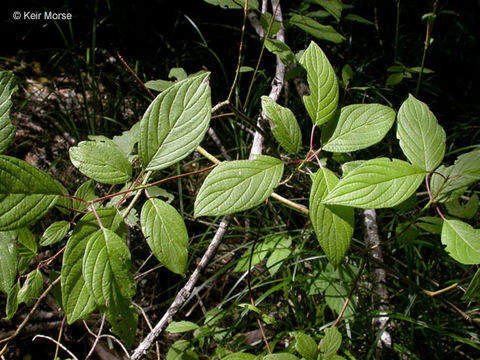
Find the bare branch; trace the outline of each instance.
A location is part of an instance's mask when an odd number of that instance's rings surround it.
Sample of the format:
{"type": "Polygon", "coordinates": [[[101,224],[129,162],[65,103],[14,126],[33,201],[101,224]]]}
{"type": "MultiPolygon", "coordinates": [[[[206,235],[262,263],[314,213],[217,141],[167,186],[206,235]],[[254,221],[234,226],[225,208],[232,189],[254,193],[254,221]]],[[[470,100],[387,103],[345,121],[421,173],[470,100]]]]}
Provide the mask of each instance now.
{"type": "MultiPolygon", "coordinates": [[[[377,309],[381,311],[378,317],[372,318],[372,324],[376,334],[382,333],[377,344],[376,355],[376,359],[385,359],[390,358],[393,350],[393,344],[389,326],[389,318],[386,313],[389,309],[389,303],[388,294],[386,286],[386,273],[385,269],[378,266],[372,266],[370,276],[372,283],[372,301],[373,309],[377,309]]],[[[380,262],[383,262],[383,258],[379,235],[378,227],[376,219],[376,211],[372,208],[363,210],[365,230],[365,241],[367,249],[371,251],[372,257],[380,262]]]]}
{"type": "Polygon", "coordinates": [[[190,295],[201,273],[206,267],[215,254],[217,249],[220,244],[227,229],[231,216],[225,216],[222,220],[218,229],[214,237],[203,256],[196,268],[185,285],[178,293],[174,301],[160,320],[148,335],[138,346],[134,351],[131,357],[131,360],[138,360],[144,356],[157,338],[162,332],[172,321],[173,317],[188,298],[190,295]]]}

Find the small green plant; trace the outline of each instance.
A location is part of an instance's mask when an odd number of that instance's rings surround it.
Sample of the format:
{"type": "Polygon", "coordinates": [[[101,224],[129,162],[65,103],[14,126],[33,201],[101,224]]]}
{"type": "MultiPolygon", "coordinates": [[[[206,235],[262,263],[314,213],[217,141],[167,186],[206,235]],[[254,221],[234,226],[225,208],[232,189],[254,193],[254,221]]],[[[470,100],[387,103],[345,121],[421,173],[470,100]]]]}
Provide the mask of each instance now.
{"type": "MultiPolygon", "coordinates": [[[[397,113],[390,107],[376,102],[339,106],[340,91],[336,73],[323,51],[314,41],[299,56],[299,63],[306,72],[310,93],[302,99],[312,123],[311,136],[306,152],[301,129],[293,111],[265,96],[261,98],[261,111],[269,121],[273,137],[278,143],[283,156],[255,154],[250,158],[220,161],[200,146],[209,128],[212,114],[228,106],[239,114],[243,113],[227,100],[212,107],[209,79],[210,73],[204,71],[191,75],[176,71],[177,82],[153,82],[147,85],[162,92],[151,102],[140,122],[118,137],[93,136],[69,149],[70,162],[88,179],[71,195],[63,185],[47,173],[15,157],[5,155],[16,131],[9,119],[12,95],[16,90],[13,73],[0,73],[0,250],[0,289],[7,297],[6,317],[12,319],[21,303],[35,307],[55,286],[60,286],[61,294],[57,299],[69,323],[88,319],[93,312],[100,311],[128,349],[137,341],[138,309],[131,303],[137,291],[132,271],[132,256],[127,241],[127,227],[139,226],[151,252],[161,264],[174,273],[184,275],[188,269],[189,235],[182,212],[165,201],[158,186],[166,182],[208,172],[194,200],[193,218],[228,216],[241,213],[260,206],[271,199],[275,207],[287,207],[309,218],[319,244],[328,261],[334,284],[317,282],[318,287],[330,293],[325,296],[339,315],[338,321],[326,329],[320,343],[300,329],[290,335],[296,340],[288,353],[275,351],[265,356],[244,353],[224,353],[223,360],[251,359],[278,360],[300,359],[293,352],[308,360],[344,359],[338,353],[343,339],[336,326],[345,313],[352,313],[344,277],[337,270],[346,265],[345,257],[351,246],[358,209],[376,209],[393,208],[400,214],[399,236],[410,229],[434,224],[445,249],[454,260],[467,265],[480,265],[480,231],[467,222],[478,212],[479,198],[473,193],[465,204],[462,197],[480,178],[480,149],[460,154],[452,165],[443,165],[446,148],[446,134],[427,105],[411,95],[402,103],[397,113]],[[42,272],[47,264],[37,259],[38,248],[59,243],[67,237],[66,246],[55,256],[63,256],[61,273],[44,289],[42,272]],[[381,142],[396,123],[397,159],[383,153],[370,160],[353,154],[381,142]],[[212,162],[212,166],[168,177],[161,177],[161,171],[177,164],[197,151],[212,162]],[[304,195],[309,199],[309,207],[277,194],[294,176],[311,185],[304,195]],[[42,235],[38,244],[31,229],[54,207],[59,210],[42,235]],[[431,206],[439,217],[424,217],[431,206]],[[100,197],[96,193],[96,182],[105,190],[100,197]],[[423,183],[425,195],[416,195],[423,183]],[[331,303],[341,297],[340,307],[331,303]],[[320,137],[321,147],[314,143],[320,137]]],[[[267,269],[272,275],[277,272],[291,252],[292,238],[265,235],[264,243],[248,249],[233,271],[247,271],[268,256],[267,269]]],[[[208,326],[185,321],[170,323],[172,314],[167,314],[163,326],[171,333],[196,332],[199,343],[208,326]]],[[[170,349],[166,358],[197,358],[189,342],[179,339],[170,349]]],[[[290,50],[269,39],[265,46],[288,62],[297,62],[290,50]]],[[[314,31],[316,25],[303,15],[294,15],[290,20],[293,25],[314,31]]],[[[469,299],[478,298],[479,271],[465,295],[469,299]]],[[[264,323],[270,320],[255,304],[247,304],[244,309],[261,315],[264,323]]],[[[335,30],[323,29],[334,43],[344,40],[335,30]]],[[[131,358],[140,358],[148,349],[140,346],[131,358]]],[[[236,7],[237,1],[208,1],[236,7]]],[[[351,266],[359,276],[364,268],[351,266]]],[[[334,7],[329,11],[340,16],[334,7]]],[[[158,336],[153,329],[150,337],[158,336]]]]}

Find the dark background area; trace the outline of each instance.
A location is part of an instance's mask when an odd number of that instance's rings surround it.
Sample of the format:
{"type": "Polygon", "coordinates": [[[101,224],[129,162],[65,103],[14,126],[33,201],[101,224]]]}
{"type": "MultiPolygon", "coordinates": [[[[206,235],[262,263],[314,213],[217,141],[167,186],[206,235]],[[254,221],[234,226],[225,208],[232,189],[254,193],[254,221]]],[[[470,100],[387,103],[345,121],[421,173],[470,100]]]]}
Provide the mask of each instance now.
{"type": "MultiPolygon", "coordinates": [[[[199,0],[191,1],[31,1],[7,2],[2,13],[2,33],[7,35],[2,40],[2,56],[40,62],[45,70],[54,72],[56,66],[69,64],[74,56],[84,56],[87,48],[105,49],[112,56],[117,49],[131,64],[136,64],[139,73],[143,79],[166,78],[169,69],[174,66],[184,67],[189,73],[197,71],[203,67],[213,71],[214,98],[220,100],[231,81],[236,63],[242,13],[237,10],[225,10],[199,0]],[[13,20],[12,15],[14,11],[41,11],[45,10],[71,12],[73,21],[13,20]],[[220,70],[220,61],[226,70],[220,70]]],[[[426,67],[435,70],[434,74],[426,77],[420,98],[428,104],[444,125],[451,122],[470,122],[478,118],[479,110],[477,103],[479,98],[478,81],[480,77],[480,48],[478,43],[480,11],[480,1],[440,1],[433,31],[434,40],[427,56],[426,67]]],[[[333,66],[340,67],[348,63],[358,70],[357,85],[384,81],[387,75],[386,70],[393,62],[393,47],[395,32],[395,1],[364,0],[351,2],[353,9],[347,11],[377,22],[378,27],[342,21],[337,29],[348,38],[339,46],[319,41],[324,46],[333,66]]],[[[420,66],[426,25],[420,16],[431,11],[432,1],[401,1],[401,8],[398,58],[405,66],[420,66]]],[[[311,37],[287,24],[287,42],[295,52],[304,48],[311,37]]],[[[260,46],[252,28],[248,27],[245,61],[247,65],[253,65],[260,46]]],[[[393,104],[396,108],[414,88],[413,81],[397,86],[393,99],[393,104]]],[[[283,13],[298,11],[302,1],[282,1],[283,13]]],[[[96,62],[100,65],[104,59],[97,54],[96,62]]]]}

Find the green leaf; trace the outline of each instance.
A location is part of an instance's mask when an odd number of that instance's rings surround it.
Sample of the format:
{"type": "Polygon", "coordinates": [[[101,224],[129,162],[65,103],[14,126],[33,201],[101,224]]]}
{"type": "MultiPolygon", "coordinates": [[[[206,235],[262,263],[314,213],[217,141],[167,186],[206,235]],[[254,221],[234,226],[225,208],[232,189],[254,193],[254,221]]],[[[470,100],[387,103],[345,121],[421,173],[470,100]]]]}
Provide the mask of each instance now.
{"type": "Polygon", "coordinates": [[[67,221],[58,221],[53,223],[46,229],[41,238],[39,242],[41,246],[46,246],[54,244],[60,241],[65,237],[68,232],[70,228],[70,223],[67,221]]]}
{"type": "Polygon", "coordinates": [[[28,228],[22,228],[17,231],[17,242],[18,254],[22,256],[22,257],[26,259],[30,259],[34,257],[37,253],[38,247],[37,243],[33,234],[28,228]]]}
{"type": "Polygon", "coordinates": [[[378,104],[357,104],[344,107],[340,110],[340,115],[335,129],[332,135],[323,146],[324,150],[332,152],[350,152],[366,148],[381,141],[393,125],[395,118],[395,111],[388,107],[378,104]]]}
{"type": "Polygon", "coordinates": [[[440,235],[442,230],[443,224],[442,218],[426,216],[418,218],[418,220],[416,224],[417,227],[433,234],[440,235]]]}
{"type": "Polygon", "coordinates": [[[342,9],[343,8],[341,0],[315,0],[316,3],[320,5],[326,10],[338,21],[340,20],[342,9]]]}
{"type": "Polygon", "coordinates": [[[175,342],[170,348],[167,354],[166,360],[193,360],[198,358],[198,354],[188,348],[191,346],[189,341],[181,339],[175,342]]]}
{"type": "Polygon", "coordinates": [[[12,104],[11,97],[18,89],[15,82],[15,78],[13,73],[8,71],[1,71],[0,74],[0,153],[4,153],[12,141],[15,135],[16,129],[12,124],[10,120],[10,112],[12,104]]]}
{"type": "Polygon", "coordinates": [[[277,353],[275,354],[268,355],[264,357],[263,356],[263,360],[299,360],[299,358],[294,355],[287,353],[277,353]]]}
{"type": "Polygon", "coordinates": [[[135,283],[130,270],[131,264],[130,252],[124,240],[118,236],[115,232],[107,228],[102,228],[90,235],[85,251],[82,268],[82,272],[85,280],[85,284],[99,306],[104,307],[112,301],[114,287],[117,287],[122,295],[126,298],[131,298],[135,293],[135,283]]]}
{"type": "Polygon", "coordinates": [[[192,322],[188,321],[177,321],[179,322],[174,322],[170,323],[166,329],[166,331],[173,333],[181,333],[190,331],[198,329],[199,327],[198,325],[192,322]]]}
{"type": "Polygon", "coordinates": [[[283,173],[284,165],[280,160],[272,157],[261,155],[257,155],[255,159],[251,160],[242,160],[223,162],[212,171],[206,178],[195,201],[194,212],[194,217],[205,216],[216,216],[230,214],[250,209],[260,204],[268,198],[279,183],[283,173]]]}
{"type": "Polygon", "coordinates": [[[317,126],[327,122],[335,113],[337,108],[339,93],[338,84],[334,69],[319,46],[312,41],[309,46],[302,56],[300,60],[301,65],[307,70],[307,80],[310,90],[310,95],[303,98],[308,113],[313,122],[317,126]]]}
{"type": "Polygon", "coordinates": [[[465,293],[462,298],[462,300],[477,301],[480,299],[480,269],[478,269],[475,274],[470,283],[465,293]]]}
{"type": "Polygon", "coordinates": [[[375,23],[360,16],[355,14],[348,14],[343,18],[345,19],[343,20],[356,22],[368,25],[375,25],[375,23]]]}
{"type": "Polygon", "coordinates": [[[171,68],[168,75],[168,78],[174,78],[179,81],[186,79],[188,75],[187,75],[186,71],[182,68],[174,67],[175,68],[171,68]]]}
{"type": "Polygon", "coordinates": [[[234,268],[233,272],[244,272],[248,270],[250,262],[252,267],[260,263],[265,258],[267,254],[270,250],[269,246],[265,242],[263,243],[257,244],[254,250],[253,257],[251,251],[251,245],[246,249],[237,263],[236,267],[234,268]],[[250,257],[252,257],[251,263],[250,261],[250,257]]]}
{"type": "Polygon", "coordinates": [[[290,248],[292,241],[290,237],[278,236],[277,239],[278,239],[273,248],[274,250],[269,257],[266,263],[266,266],[271,275],[275,275],[281,267],[286,259],[287,259],[292,252],[290,248]]]}
{"type": "Polygon", "coordinates": [[[62,187],[56,182],[46,173],[19,159],[3,155],[0,155],[0,231],[16,229],[23,227],[35,222],[46,214],[47,210],[55,205],[63,191],[62,187]]]}
{"type": "Polygon", "coordinates": [[[161,92],[165,90],[174,84],[174,82],[172,81],[170,81],[158,79],[159,80],[151,80],[146,82],[145,85],[148,88],[157,91],[161,92]]]}
{"type": "Polygon", "coordinates": [[[135,332],[138,321],[138,312],[131,304],[131,299],[135,293],[135,282],[130,270],[131,266],[130,252],[124,240],[113,231],[107,228],[100,228],[89,237],[83,260],[82,271],[86,286],[98,306],[105,311],[106,317],[112,326],[113,332],[121,337],[128,347],[132,345],[135,338],[135,332]]]}
{"type": "Polygon", "coordinates": [[[164,201],[157,199],[149,199],[143,206],[141,214],[141,219],[142,231],[150,248],[157,259],[170,270],[181,275],[185,272],[187,267],[188,253],[187,249],[189,240],[187,230],[183,219],[176,209],[164,201]]]}
{"type": "Polygon", "coordinates": [[[84,175],[101,183],[108,184],[121,184],[131,179],[132,173],[132,168],[130,163],[117,146],[109,142],[95,141],[83,141],[76,146],[69,149],[70,159],[74,166],[84,175]]]}
{"type": "Polygon", "coordinates": [[[322,203],[327,196],[335,187],[339,183],[339,179],[332,172],[325,168],[322,168],[315,174],[310,195],[310,217],[319,243],[326,255],[328,259],[334,266],[338,266],[343,259],[345,254],[349,247],[351,239],[353,235],[354,223],[354,213],[353,208],[335,205],[324,205],[322,203]]]}
{"type": "Polygon", "coordinates": [[[20,290],[20,286],[18,282],[17,281],[11,288],[8,293],[7,301],[6,306],[6,315],[5,320],[9,320],[16,314],[18,307],[19,304],[18,299],[18,294],[20,290]]]}
{"type": "Polygon", "coordinates": [[[261,96],[262,105],[262,109],[266,116],[270,121],[270,125],[273,135],[280,144],[287,152],[295,154],[299,152],[301,146],[302,140],[301,130],[295,117],[291,110],[281,106],[276,103],[268,96],[261,96]]]}
{"type": "Polygon", "coordinates": [[[475,229],[470,225],[464,222],[457,220],[452,220],[444,220],[441,235],[442,244],[446,245],[446,250],[452,258],[463,264],[480,264],[480,229],[475,229]]]}
{"type": "MultiPolygon", "coordinates": [[[[96,218],[93,212],[89,212],[80,219],[73,230],[72,235],[68,241],[63,258],[61,286],[62,291],[63,309],[67,317],[69,325],[79,319],[86,319],[91,312],[95,310],[96,306],[94,299],[86,287],[84,278],[82,272],[82,266],[85,250],[89,239],[99,228],[96,218]]],[[[115,232],[121,237],[126,234],[126,227],[120,214],[113,208],[101,208],[96,210],[99,217],[104,227],[108,228],[115,232]]]]}
{"type": "Polygon", "coordinates": [[[161,197],[165,198],[167,203],[171,203],[174,199],[174,195],[164,189],[157,186],[152,186],[145,190],[147,191],[149,196],[152,197],[161,197]]]}
{"type": "Polygon", "coordinates": [[[397,138],[399,139],[402,150],[410,162],[427,171],[433,171],[442,161],[445,153],[446,141],[446,135],[444,130],[438,123],[434,115],[429,109],[427,105],[420,101],[410,94],[407,100],[404,101],[399,110],[398,119],[397,138]]]}
{"type": "Polygon", "coordinates": [[[454,199],[449,201],[445,203],[447,210],[449,214],[457,217],[466,219],[470,219],[474,217],[478,211],[479,207],[479,197],[475,192],[471,197],[466,203],[465,205],[460,204],[459,199],[454,199]]]}
{"type": "Polygon", "coordinates": [[[400,72],[398,73],[393,73],[388,76],[386,80],[386,86],[394,86],[398,84],[403,80],[404,74],[400,72]]]}
{"type": "Polygon", "coordinates": [[[317,38],[335,43],[340,43],[346,39],[331,26],[329,25],[323,25],[309,17],[301,15],[293,15],[290,20],[290,24],[292,24],[298,27],[309,34],[317,38]]]}
{"type": "Polygon", "coordinates": [[[138,324],[138,309],[132,305],[131,300],[122,296],[117,286],[116,285],[112,287],[112,298],[105,310],[106,317],[112,327],[112,332],[121,338],[128,348],[130,349],[136,337],[136,331],[138,324]]]}
{"type": "Polygon", "coordinates": [[[17,250],[15,246],[15,242],[16,234],[14,231],[10,231],[6,232],[0,232],[0,290],[6,294],[8,294],[15,281],[17,274],[17,265],[18,259],[17,250]]]}
{"type": "Polygon", "coordinates": [[[133,149],[139,140],[140,132],[140,122],[136,122],[129,130],[123,132],[121,136],[114,136],[113,139],[114,143],[118,146],[124,156],[130,155],[133,149]]]}
{"type": "Polygon", "coordinates": [[[295,333],[295,341],[296,339],[295,347],[296,351],[300,354],[307,360],[317,360],[318,352],[316,343],[313,338],[303,333],[295,333]]]}
{"type": "Polygon", "coordinates": [[[265,45],[268,50],[272,53],[278,56],[282,62],[286,65],[290,63],[295,63],[295,56],[289,46],[284,43],[284,42],[274,39],[267,38],[265,41],[265,45]]]}
{"type": "MultiPolygon", "coordinates": [[[[349,290],[339,282],[333,282],[328,285],[325,291],[325,301],[328,306],[338,314],[340,314],[347,298],[349,290]]],[[[354,299],[351,299],[344,313],[344,318],[347,318],[353,316],[355,312],[355,303],[354,299]]]]}
{"type": "MultiPolygon", "coordinates": [[[[204,1],[213,5],[216,5],[226,9],[243,9],[244,7],[244,1],[246,0],[204,0],[204,1]]],[[[248,5],[249,9],[258,9],[258,0],[249,0],[248,5]]]]}
{"type": "Polygon", "coordinates": [[[147,109],[141,122],[139,148],[139,156],[143,167],[147,170],[157,170],[165,168],[183,159],[195,150],[202,140],[208,128],[211,115],[211,103],[210,88],[208,82],[209,73],[201,73],[201,74],[179,81],[156,97],[147,109]]]}
{"type": "Polygon", "coordinates": [[[336,354],[340,347],[342,342],[342,337],[340,333],[336,327],[330,327],[325,330],[325,334],[324,338],[320,341],[320,350],[324,357],[326,359],[336,354]]]}
{"type": "Polygon", "coordinates": [[[349,86],[348,85],[350,81],[353,77],[354,76],[354,72],[352,68],[349,64],[345,64],[343,68],[342,69],[342,80],[345,88],[349,86]]]}
{"type": "MultiPolygon", "coordinates": [[[[437,197],[437,201],[442,202],[452,198],[457,198],[465,191],[466,187],[479,180],[480,180],[480,149],[476,149],[472,151],[461,155],[456,160],[453,166],[446,167],[442,165],[435,171],[449,178],[437,197]]],[[[431,178],[431,190],[433,194],[437,193],[444,181],[443,177],[434,173],[431,178]]]]}
{"type": "MultiPolygon", "coordinates": [[[[74,197],[88,201],[91,201],[97,198],[95,194],[95,183],[93,180],[89,180],[79,186],[74,195],[74,197]]],[[[84,202],[77,200],[73,200],[73,205],[72,203],[73,208],[78,210],[83,211],[87,210],[88,204],[84,202]]]]}
{"type": "Polygon", "coordinates": [[[256,360],[257,358],[257,356],[252,354],[246,353],[234,353],[227,355],[228,356],[222,358],[222,360],[256,360]]]}
{"type": "Polygon", "coordinates": [[[412,195],[420,185],[425,175],[425,171],[417,166],[398,159],[378,158],[367,161],[347,174],[325,198],[324,204],[344,205],[353,207],[366,208],[381,208],[392,207],[401,203],[412,195]]]}
{"type": "Polygon", "coordinates": [[[347,174],[361,165],[367,161],[364,160],[353,160],[355,161],[351,161],[344,163],[341,165],[343,176],[346,176],[347,174]]]}
{"type": "MultiPolygon", "coordinates": [[[[272,21],[272,16],[270,13],[266,12],[260,15],[260,23],[265,33],[268,31],[270,24],[272,21]]],[[[268,35],[271,36],[275,35],[281,28],[282,25],[281,25],[279,21],[274,18],[269,32],[268,35]]],[[[267,38],[266,42],[269,39],[267,38]]]]}
{"type": "Polygon", "coordinates": [[[18,304],[24,302],[28,306],[33,305],[36,300],[40,295],[43,289],[43,278],[41,272],[38,270],[34,270],[28,274],[26,279],[23,285],[20,289],[18,293],[17,298],[18,304]]]}

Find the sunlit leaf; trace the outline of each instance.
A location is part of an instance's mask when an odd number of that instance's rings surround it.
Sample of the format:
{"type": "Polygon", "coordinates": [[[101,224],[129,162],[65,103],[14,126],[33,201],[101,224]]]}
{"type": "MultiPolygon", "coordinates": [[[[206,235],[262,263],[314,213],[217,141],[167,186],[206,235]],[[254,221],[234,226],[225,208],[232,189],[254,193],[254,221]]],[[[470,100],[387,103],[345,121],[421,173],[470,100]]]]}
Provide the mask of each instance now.
{"type": "MultiPolygon", "coordinates": [[[[61,286],[62,291],[63,309],[67,317],[69,325],[79,319],[86,319],[91,312],[96,308],[95,300],[86,287],[84,278],[82,272],[82,266],[85,250],[89,239],[95,232],[99,230],[99,225],[94,214],[91,211],[80,219],[74,228],[71,236],[67,243],[66,249],[63,258],[61,286]]],[[[115,208],[99,208],[97,213],[104,227],[108,228],[115,232],[120,236],[126,235],[126,228],[122,218],[115,208]]]]}
{"type": "Polygon", "coordinates": [[[68,232],[70,228],[70,223],[67,221],[58,221],[51,224],[45,231],[42,236],[40,240],[40,246],[46,246],[54,244],[60,241],[65,237],[68,232]]]}
{"type": "Polygon", "coordinates": [[[0,232],[0,289],[3,293],[8,294],[15,281],[17,274],[17,265],[18,261],[17,254],[17,250],[15,246],[15,242],[16,234],[14,231],[8,231],[6,232],[0,232]]]}
{"type": "Polygon", "coordinates": [[[205,180],[195,201],[194,214],[195,217],[204,216],[215,216],[229,214],[250,209],[258,205],[267,199],[271,194],[280,181],[283,173],[284,166],[281,160],[272,157],[261,155],[257,155],[255,159],[249,160],[242,160],[223,162],[210,173],[205,180]]]}
{"type": "Polygon", "coordinates": [[[327,122],[335,113],[338,102],[339,92],[337,79],[333,68],[325,55],[319,46],[312,41],[309,46],[302,56],[300,62],[307,72],[307,80],[310,90],[310,95],[303,98],[307,111],[315,125],[320,125],[327,122]]]}
{"type": "Polygon", "coordinates": [[[10,120],[10,112],[12,104],[11,97],[17,90],[14,74],[9,71],[1,71],[0,74],[0,153],[6,152],[5,151],[12,141],[15,135],[16,128],[12,124],[10,120]]]}
{"type": "Polygon", "coordinates": [[[397,137],[400,142],[400,146],[408,159],[414,164],[427,171],[433,171],[442,161],[445,153],[446,141],[446,135],[444,130],[438,123],[435,117],[426,104],[416,99],[413,95],[409,95],[408,99],[404,101],[398,112],[398,120],[397,137]]]}
{"type": "Polygon", "coordinates": [[[480,264],[480,229],[475,229],[470,225],[462,221],[449,219],[443,222],[441,237],[442,244],[446,245],[445,249],[452,258],[464,264],[480,264]]]}
{"type": "Polygon", "coordinates": [[[208,128],[211,115],[211,106],[210,87],[208,81],[209,73],[201,73],[178,82],[164,91],[153,100],[144,115],[140,127],[139,156],[143,167],[147,170],[157,170],[165,168],[183,159],[195,150],[202,140],[208,128]]]}
{"type": "Polygon", "coordinates": [[[195,330],[199,328],[200,327],[196,324],[192,322],[188,321],[177,321],[179,322],[174,322],[170,323],[166,329],[166,331],[173,333],[181,333],[195,330]]]}
{"type": "Polygon", "coordinates": [[[291,110],[281,106],[276,103],[268,96],[262,96],[261,100],[262,102],[262,109],[268,119],[271,121],[270,126],[273,134],[276,139],[285,150],[291,153],[298,153],[300,149],[302,140],[301,130],[295,117],[291,110]]]}
{"type": "Polygon", "coordinates": [[[329,261],[336,267],[342,261],[347,250],[348,250],[353,233],[354,223],[354,213],[353,208],[344,206],[334,205],[326,205],[322,203],[327,196],[335,187],[340,181],[332,172],[325,168],[321,168],[315,175],[310,194],[310,217],[318,240],[329,261]]]}
{"type": "Polygon", "coordinates": [[[82,141],[77,146],[69,148],[70,159],[74,166],[84,175],[101,183],[110,184],[120,184],[130,180],[132,173],[132,168],[130,163],[118,147],[109,142],[97,141],[82,141]]]}
{"type": "Polygon", "coordinates": [[[425,175],[425,171],[419,167],[397,159],[379,158],[367,161],[351,171],[343,178],[327,196],[323,202],[326,204],[343,205],[362,208],[381,208],[392,207],[401,203],[412,195],[420,185],[425,175]]]}
{"type": "Polygon", "coordinates": [[[395,118],[395,112],[389,107],[378,104],[357,104],[344,107],[340,110],[340,114],[334,132],[323,146],[324,150],[332,152],[350,152],[366,148],[381,141],[393,125],[395,118]]]}
{"type": "Polygon", "coordinates": [[[189,240],[187,230],[183,219],[176,209],[164,201],[157,199],[150,199],[144,205],[142,209],[141,216],[142,231],[150,248],[157,259],[170,270],[179,274],[183,274],[186,270],[188,257],[188,253],[187,249],[189,240]]]}
{"type": "Polygon", "coordinates": [[[63,191],[63,187],[53,180],[48,174],[21,160],[16,158],[3,155],[0,155],[0,231],[16,229],[23,227],[35,222],[45,215],[48,210],[55,205],[63,191]]]}

